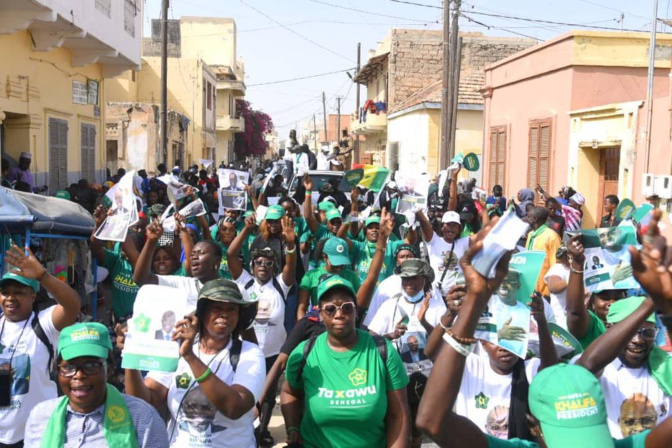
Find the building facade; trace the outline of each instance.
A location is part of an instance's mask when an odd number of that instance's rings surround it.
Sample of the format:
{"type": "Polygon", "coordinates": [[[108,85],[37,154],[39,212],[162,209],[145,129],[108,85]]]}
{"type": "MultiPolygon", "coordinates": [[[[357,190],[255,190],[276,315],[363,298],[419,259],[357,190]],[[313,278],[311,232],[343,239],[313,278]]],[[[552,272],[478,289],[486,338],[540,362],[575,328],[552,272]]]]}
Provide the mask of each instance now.
{"type": "Polygon", "coordinates": [[[109,0],[34,0],[22,2],[0,0],[0,56],[5,62],[0,68],[0,78],[6,81],[0,92],[0,149],[3,157],[14,163],[24,150],[32,153],[31,169],[36,186],[48,185],[51,194],[83,178],[93,182],[105,181],[105,115],[104,100],[106,92],[103,81],[131,69],[138,70],[141,60],[141,50],[143,3],[136,0],[113,1],[109,0]]]}
{"type": "Polygon", "coordinates": [[[486,67],[485,98],[485,144],[484,177],[488,189],[499,183],[511,197],[521,188],[541,186],[554,195],[563,185],[570,185],[585,196],[584,226],[593,227],[602,217],[603,198],[610,193],[639,203],[644,201],[642,185],[646,173],[669,174],[672,157],[670,150],[670,56],[672,52],[672,36],[659,34],[656,49],[654,85],[654,121],[651,151],[647,154],[645,146],[647,75],[649,55],[649,35],[645,33],[611,33],[587,31],[573,31],[486,67]]]}

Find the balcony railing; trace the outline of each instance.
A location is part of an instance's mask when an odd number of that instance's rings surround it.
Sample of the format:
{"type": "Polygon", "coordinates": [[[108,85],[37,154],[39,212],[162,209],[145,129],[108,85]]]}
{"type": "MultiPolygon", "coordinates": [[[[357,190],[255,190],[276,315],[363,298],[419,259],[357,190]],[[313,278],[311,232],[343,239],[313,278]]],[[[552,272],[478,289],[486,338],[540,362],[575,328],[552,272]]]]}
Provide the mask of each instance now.
{"type": "Polygon", "coordinates": [[[245,122],[244,118],[233,118],[229,116],[218,116],[216,122],[216,131],[228,131],[236,133],[244,132],[245,128],[245,122]]]}

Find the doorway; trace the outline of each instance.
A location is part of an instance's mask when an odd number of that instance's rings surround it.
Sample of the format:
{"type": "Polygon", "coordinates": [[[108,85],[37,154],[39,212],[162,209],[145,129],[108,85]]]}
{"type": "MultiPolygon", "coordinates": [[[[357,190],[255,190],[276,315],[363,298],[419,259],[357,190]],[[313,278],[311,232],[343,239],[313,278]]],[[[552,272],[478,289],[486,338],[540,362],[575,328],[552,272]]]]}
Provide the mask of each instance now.
{"type": "MultiPolygon", "coordinates": [[[[106,140],[106,167],[109,171],[111,175],[116,175],[118,168],[118,140],[106,140]]],[[[108,180],[106,174],[104,180],[108,180]]]]}
{"type": "Polygon", "coordinates": [[[620,147],[600,149],[600,172],[598,192],[598,206],[596,215],[596,221],[598,225],[601,218],[604,214],[603,208],[605,196],[613,194],[618,196],[618,192],[620,159],[620,147]]]}

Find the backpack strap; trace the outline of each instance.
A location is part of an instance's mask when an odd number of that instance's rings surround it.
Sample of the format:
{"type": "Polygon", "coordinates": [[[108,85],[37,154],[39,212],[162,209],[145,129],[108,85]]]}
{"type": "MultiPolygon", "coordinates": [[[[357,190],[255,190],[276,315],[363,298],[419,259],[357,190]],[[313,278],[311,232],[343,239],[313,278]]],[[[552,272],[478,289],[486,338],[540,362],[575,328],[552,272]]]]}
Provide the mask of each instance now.
{"type": "Polygon", "coordinates": [[[235,374],[240,358],[240,356],[242,349],[242,341],[238,338],[233,338],[232,344],[229,355],[232,368],[235,374]]]}
{"type": "Polygon", "coordinates": [[[318,335],[315,335],[309,338],[304,346],[303,351],[303,356],[298,368],[297,373],[297,379],[302,378],[303,372],[306,364],[307,358],[315,345],[316,339],[318,335]]]}
{"type": "Polygon", "coordinates": [[[382,360],[385,367],[388,359],[387,343],[384,337],[376,334],[377,335],[372,335],[377,348],[379,354],[382,360]]]}
{"type": "Polygon", "coordinates": [[[54,349],[39,321],[38,315],[38,311],[34,311],[34,316],[31,322],[31,326],[37,337],[45,346],[48,352],[49,356],[47,367],[48,373],[51,373],[52,369],[52,365],[54,358],[54,349]]]}

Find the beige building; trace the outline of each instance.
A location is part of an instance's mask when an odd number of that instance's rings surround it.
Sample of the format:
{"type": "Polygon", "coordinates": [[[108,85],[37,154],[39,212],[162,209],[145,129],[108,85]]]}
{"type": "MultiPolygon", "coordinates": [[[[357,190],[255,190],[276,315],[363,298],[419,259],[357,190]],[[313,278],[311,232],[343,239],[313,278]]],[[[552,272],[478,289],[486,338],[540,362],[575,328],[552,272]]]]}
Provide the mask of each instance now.
{"type": "MultiPolygon", "coordinates": [[[[179,20],[168,20],[168,85],[169,139],[167,152],[153,154],[161,145],[152,144],[151,131],[146,139],[130,139],[120,136],[115,140],[125,148],[117,149],[118,165],[127,168],[138,168],[137,163],[141,163],[149,172],[153,172],[157,163],[164,162],[169,168],[177,163],[184,169],[202,159],[215,159],[215,165],[232,160],[234,133],[244,131],[244,121],[236,116],[235,99],[244,96],[244,66],[236,57],[236,27],[233,19],[185,17],[179,20]],[[126,146],[136,141],[134,148],[126,146]],[[142,153],[130,158],[130,153],[142,153]]],[[[137,106],[138,110],[147,111],[153,106],[160,106],[161,94],[160,21],[154,20],[152,24],[152,37],[144,40],[141,72],[127,74],[124,78],[110,81],[108,98],[114,102],[137,106]]],[[[122,113],[107,121],[108,127],[121,126],[118,117],[125,118],[122,113]]],[[[142,113],[137,115],[140,125],[145,122],[146,116],[142,113]]],[[[152,113],[160,127],[160,118],[153,108],[152,113]]],[[[132,121],[136,119],[136,113],[127,116],[132,121]]]]}
{"type": "MultiPolygon", "coordinates": [[[[386,37],[369,55],[369,59],[355,77],[355,81],[367,86],[367,93],[359,112],[353,114],[352,129],[355,134],[366,135],[366,142],[364,151],[359,160],[420,173],[424,171],[434,176],[439,170],[439,154],[441,125],[442,33],[437,31],[394,29],[386,37]]],[[[484,67],[488,65],[536,44],[535,40],[492,37],[486,37],[479,33],[462,34],[462,54],[458,101],[456,141],[456,153],[476,153],[480,159],[483,142],[483,98],[479,91],[484,85],[484,67]]],[[[480,172],[469,174],[478,178],[480,184],[480,172]]]]}
{"type": "Polygon", "coordinates": [[[143,2],[132,0],[119,1],[105,0],[36,0],[26,1],[0,0],[0,57],[4,62],[0,67],[0,78],[4,82],[0,93],[0,149],[3,157],[14,163],[22,151],[32,152],[31,170],[36,186],[48,185],[51,194],[84,177],[93,183],[105,180],[105,135],[103,126],[105,115],[104,101],[107,94],[103,81],[130,69],[138,70],[141,62],[142,12],[143,2]]]}

